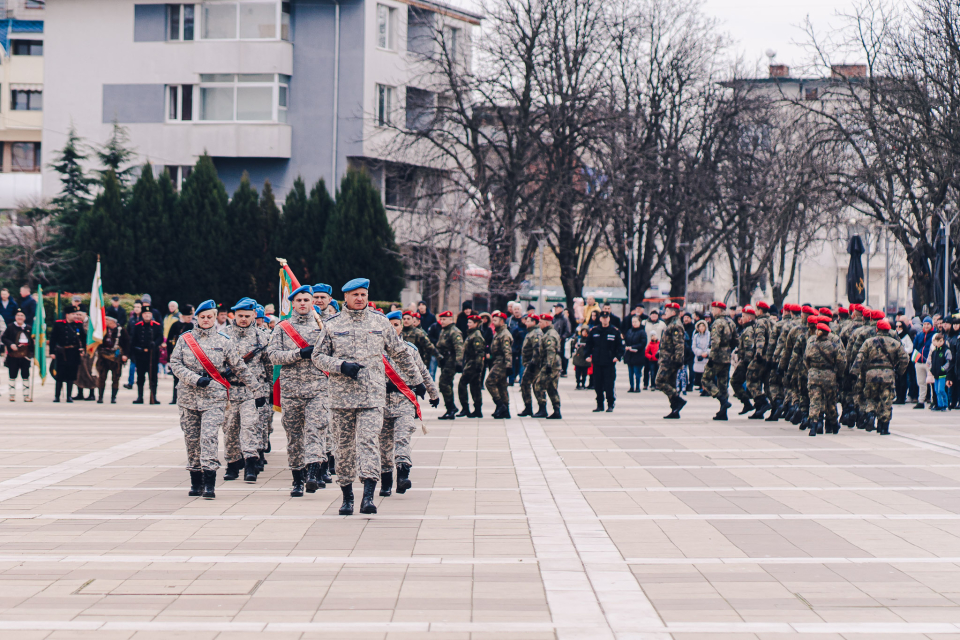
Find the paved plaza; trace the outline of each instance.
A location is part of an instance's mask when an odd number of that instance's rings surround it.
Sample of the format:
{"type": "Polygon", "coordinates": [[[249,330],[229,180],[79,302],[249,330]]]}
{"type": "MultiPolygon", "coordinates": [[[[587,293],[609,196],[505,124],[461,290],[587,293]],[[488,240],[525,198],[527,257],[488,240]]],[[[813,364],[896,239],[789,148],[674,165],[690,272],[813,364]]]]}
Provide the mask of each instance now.
{"type": "MultiPolygon", "coordinates": [[[[188,497],[184,447],[174,406],[132,406],[133,392],[121,390],[119,404],[51,404],[52,382],[41,389],[34,404],[1,402],[0,412],[0,638],[195,639],[391,639],[703,638],[960,638],[960,416],[896,407],[890,437],[844,428],[839,435],[810,437],[791,424],[750,421],[734,415],[728,423],[711,422],[717,403],[692,393],[680,421],[666,421],[667,402],[659,393],[627,394],[622,374],[616,412],[595,414],[593,392],[574,390],[573,377],[561,380],[564,420],[435,420],[441,411],[425,408],[428,434],[416,434],[412,491],[378,500],[379,515],[338,517],[340,493],[335,486],[292,500],[279,419],[266,471],[256,485],[219,481],[216,501],[188,497]]],[[[161,383],[161,399],[171,398],[168,378],[161,383]]],[[[512,387],[515,415],[520,393],[512,387]]]]}

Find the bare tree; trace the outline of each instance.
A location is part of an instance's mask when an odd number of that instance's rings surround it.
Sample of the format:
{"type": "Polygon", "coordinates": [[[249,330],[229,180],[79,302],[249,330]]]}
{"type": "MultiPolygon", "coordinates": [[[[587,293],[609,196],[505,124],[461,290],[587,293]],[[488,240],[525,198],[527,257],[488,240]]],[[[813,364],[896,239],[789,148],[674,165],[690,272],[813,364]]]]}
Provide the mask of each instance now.
{"type": "Polygon", "coordinates": [[[55,223],[54,215],[47,209],[38,204],[33,206],[23,206],[15,212],[10,214],[6,224],[0,226],[0,276],[4,280],[34,286],[38,283],[47,283],[55,278],[57,268],[62,265],[58,247],[58,228],[55,223]]]}

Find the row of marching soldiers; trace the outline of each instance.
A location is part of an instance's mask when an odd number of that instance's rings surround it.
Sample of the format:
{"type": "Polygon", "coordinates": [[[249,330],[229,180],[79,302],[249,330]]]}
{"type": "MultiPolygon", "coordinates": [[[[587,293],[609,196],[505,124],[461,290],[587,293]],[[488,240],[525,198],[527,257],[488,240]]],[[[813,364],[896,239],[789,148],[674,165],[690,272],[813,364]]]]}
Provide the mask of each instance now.
{"type": "MultiPolygon", "coordinates": [[[[734,394],[742,403],[741,415],[754,411],[748,418],[759,420],[769,411],[766,421],[788,420],[813,436],[825,433],[838,433],[842,424],[888,435],[895,394],[895,377],[904,373],[909,363],[900,341],[882,311],[855,304],[834,310],[795,304],[784,304],[780,320],[762,300],[754,306],[747,305],[741,310],[739,331],[735,329],[732,322],[715,322],[711,329],[711,349],[725,345],[736,349],[739,360],[730,379],[734,394]],[[839,401],[843,411],[836,410],[839,401]]],[[[705,388],[722,403],[713,420],[726,420],[729,406],[724,373],[709,365],[704,374],[705,388]]],[[[724,309],[723,302],[712,305],[724,309]]]]}
{"type": "Polygon", "coordinates": [[[378,481],[382,481],[381,496],[391,496],[395,469],[398,494],[410,489],[411,439],[420,410],[417,398],[429,393],[432,406],[439,405],[439,393],[415,347],[399,337],[403,325],[400,312],[385,315],[368,306],[369,280],[359,278],[342,285],[346,307],[339,312],[330,285],[301,286],[288,296],[292,315],[269,332],[256,327],[257,302],[246,297],[232,307],[236,317],[223,333],[216,330],[216,303],[211,299],[196,307],[197,328],[179,337],[169,363],[179,382],[178,403],[187,452],[191,484],[189,495],[215,498],[219,430],[224,432],[227,467],[223,480],[236,480],[242,471],[245,482],[255,482],[265,463],[264,452],[269,452],[269,428],[263,414],[273,408],[268,404],[274,367],[279,367],[280,407],[292,480],[291,497],[299,497],[325,487],[335,473],[343,496],[340,515],[354,514],[353,482],[359,478],[364,484],[360,513],[375,514],[374,494],[378,481]]]}

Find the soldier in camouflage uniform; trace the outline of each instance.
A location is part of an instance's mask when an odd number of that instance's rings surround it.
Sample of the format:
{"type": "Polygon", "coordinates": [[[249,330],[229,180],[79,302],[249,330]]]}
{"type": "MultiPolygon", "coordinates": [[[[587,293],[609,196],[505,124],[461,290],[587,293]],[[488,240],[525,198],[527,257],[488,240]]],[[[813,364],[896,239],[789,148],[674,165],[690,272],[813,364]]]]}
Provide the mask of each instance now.
{"type": "Polygon", "coordinates": [[[748,392],[754,403],[755,411],[749,418],[754,420],[763,419],[765,412],[771,408],[770,399],[765,391],[769,392],[769,382],[767,352],[773,340],[774,319],[768,314],[770,307],[765,301],[758,301],[754,307],[756,313],[754,339],[754,354],[747,368],[746,382],[748,392]]]}
{"type": "Polygon", "coordinates": [[[318,283],[312,286],[312,291],[314,308],[320,316],[322,320],[337,313],[335,309],[331,304],[332,298],[332,288],[329,284],[323,283],[318,283]]]}
{"type": "Polygon", "coordinates": [[[248,387],[231,375],[226,377],[232,386],[231,401],[227,406],[224,424],[224,447],[228,464],[223,480],[235,480],[243,468],[245,482],[255,482],[260,469],[260,460],[262,441],[260,409],[266,404],[268,392],[267,373],[268,362],[266,352],[267,342],[255,325],[256,301],[244,297],[230,309],[235,312],[235,321],[229,322],[223,333],[233,340],[250,373],[259,381],[256,387],[248,387]]]}
{"type": "Polygon", "coordinates": [[[810,399],[808,418],[809,435],[813,436],[826,432],[839,433],[839,426],[837,408],[837,382],[846,370],[846,356],[840,338],[832,333],[826,321],[829,317],[819,316],[820,321],[816,326],[816,335],[807,341],[804,356],[804,365],[807,371],[807,387],[810,399]]]}
{"type": "Polygon", "coordinates": [[[798,337],[794,344],[794,348],[788,367],[788,377],[791,381],[791,385],[796,390],[798,411],[793,418],[794,424],[800,424],[802,430],[809,426],[809,394],[805,356],[807,344],[811,340],[815,338],[818,324],[820,319],[818,315],[812,314],[807,318],[806,329],[806,335],[798,337]]]}
{"type": "Polygon", "coordinates": [[[539,330],[543,333],[538,345],[539,349],[538,363],[539,367],[535,384],[535,392],[539,408],[538,413],[533,417],[552,419],[561,419],[560,402],[557,386],[561,367],[560,346],[561,342],[559,334],[553,326],[553,317],[549,314],[539,315],[539,330]],[[546,413],[547,396],[549,398],[554,410],[548,417],[546,413]]]}
{"type": "Polygon", "coordinates": [[[513,337],[506,325],[507,316],[502,312],[496,311],[491,315],[495,333],[490,350],[490,364],[485,383],[486,387],[496,405],[492,418],[510,419],[508,384],[507,378],[512,368],[512,359],[513,337]]]}
{"type": "Polygon", "coordinates": [[[807,336],[807,321],[810,316],[815,314],[813,308],[806,306],[792,305],[793,314],[801,314],[794,321],[788,332],[783,344],[778,364],[778,370],[780,374],[784,391],[784,408],[782,414],[783,418],[798,425],[806,414],[801,414],[799,393],[796,380],[790,375],[790,364],[799,339],[805,340],[807,336]]]}
{"type": "Polygon", "coordinates": [[[418,386],[423,382],[416,360],[384,316],[368,307],[369,280],[358,278],[344,284],[345,309],[324,321],[324,327],[310,356],[316,369],[329,372],[328,400],[338,438],[337,477],[344,497],[339,513],[352,516],[354,500],[352,484],[358,475],[364,481],[364,491],[360,512],[366,514],[375,514],[374,493],[380,474],[379,436],[383,425],[383,414],[386,398],[386,383],[384,355],[390,357],[396,371],[409,385],[418,386]]]}
{"type": "MultiPolygon", "coordinates": [[[[841,423],[850,427],[854,426],[857,418],[854,399],[854,382],[846,371],[840,383],[840,393],[842,408],[841,423]]],[[[849,306],[849,316],[845,324],[837,332],[845,348],[849,346],[850,340],[853,333],[867,322],[864,316],[864,306],[854,303],[849,306]]],[[[853,364],[852,360],[848,360],[848,368],[853,364]]],[[[857,353],[852,353],[854,359],[857,353]]]]}
{"type": "Polygon", "coordinates": [[[429,338],[425,331],[415,324],[415,319],[420,315],[415,312],[409,311],[403,311],[403,329],[400,337],[405,341],[414,345],[423,363],[429,366],[432,357],[438,356],[438,351],[429,338]]]}
{"type": "Polygon", "coordinates": [[[439,417],[440,420],[452,420],[456,418],[457,409],[454,399],[454,378],[456,373],[462,370],[464,347],[464,341],[461,333],[454,323],[453,313],[448,310],[437,315],[437,320],[442,328],[437,344],[438,358],[440,373],[438,385],[440,392],[443,397],[446,413],[439,417]]]}
{"type": "Polygon", "coordinates": [[[461,410],[457,417],[469,417],[482,418],[481,378],[483,371],[486,344],[480,330],[481,316],[473,315],[467,318],[467,326],[468,332],[465,340],[463,352],[462,373],[458,386],[458,393],[461,405],[461,410]],[[468,390],[473,399],[474,407],[473,413],[469,410],[468,390]]]}
{"type": "MultiPolygon", "coordinates": [[[[259,448],[259,464],[261,471],[268,462],[263,454],[271,452],[270,439],[273,429],[273,418],[275,413],[272,400],[273,366],[267,367],[268,401],[259,409],[260,421],[261,444],[259,448]]],[[[269,343],[271,333],[268,324],[261,324],[261,320],[265,320],[266,316],[264,306],[257,304],[257,327],[264,342],[269,343]]],[[[269,364],[269,358],[266,363],[269,364]]]]}
{"type": "Polygon", "coordinates": [[[757,326],[755,321],[756,313],[752,305],[745,305],[741,312],[741,329],[737,348],[738,362],[731,377],[731,381],[734,396],[742,402],[743,407],[739,414],[743,415],[754,409],[751,400],[751,393],[746,384],[748,367],[755,358],[757,334],[757,326]]]}
{"type": "Polygon", "coordinates": [[[849,315],[849,310],[843,306],[839,306],[835,318],[835,328],[833,332],[835,334],[839,337],[850,322],[849,315]]]}
{"type": "MultiPolygon", "coordinates": [[[[521,361],[523,365],[523,374],[521,380],[521,393],[524,405],[524,409],[518,416],[533,416],[533,397],[532,393],[540,366],[540,343],[543,333],[539,327],[539,315],[533,314],[524,316],[522,320],[527,329],[521,348],[521,361]]],[[[540,408],[545,415],[546,408],[541,404],[540,408]]]]}
{"type": "MultiPolygon", "coordinates": [[[[852,366],[861,347],[866,340],[876,335],[876,321],[883,319],[885,314],[879,310],[872,310],[863,306],[861,312],[863,316],[863,324],[852,332],[849,336],[846,351],[849,366],[852,366]]],[[[851,413],[846,424],[851,427],[866,428],[867,413],[863,408],[865,403],[861,387],[857,383],[857,377],[850,370],[847,374],[847,379],[850,390],[851,403],[850,408],[851,413]]]]}
{"type": "Polygon", "coordinates": [[[720,402],[720,409],[713,419],[720,421],[728,419],[726,412],[730,405],[728,398],[731,353],[736,345],[737,337],[737,330],[731,315],[734,310],[728,310],[724,302],[714,301],[711,306],[718,315],[711,325],[710,350],[702,378],[702,386],[709,394],[720,402]]]}
{"type": "MultiPolygon", "coordinates": [[[[335,473],[335,457],[337,442],[337,436],[334,430],[333,421],[327,406],[327,428],[321,432],[321,450],[325,453],[326,461],[321,463],[318,480],[327,483],[332,482],[331,474],[335,473]]],[[[314,306],[322,321],[338,312],[335,302],[332,297],[333,290],[330,284],[318,283],[312,286],[314,306]]]]}
{"type": "Polygon", "coordinates": [[[779,369],[779,362],[788,332],[795,324],[793,313],[794,306],[788,302],[782,305],[782,317],[774,324],[771,339],[768,343],[765,358],[769,367],[769,389],[772,406],[770,415],[765,421],[776,422],[780,417],[784,407],[784,389],[782,381],[782,374],[779,369]]]}
{"type": "Polygon", "coordinates": [[[215,497],[216,472],[219,467],[218,450],[218,434],[223,425],[225,408],[229,400],[228,388],[217,381],[209,373],[221,374],[228,367],[243,384],[255,389],[260,382],[248,369],[232,340],[216,331],[217,306],[213,300],[207,300],[197,307],[196,316],[198,327],[180,336],[171,356],[169,364],[178,381],[178,403],[181,427],[184,433],[192,488],[188,495],[211,499],[215,497]],[[187,336],[191,336],[214,370],[208,372],[189,345],[187,336]]]}
{"type": "MultiPolygon", "coordinates": [[[[397,493],[402,494],[412,486],[408,476],[412,467],[411,446],[412,437],[416,427],[416,407],[400,390],[394,383],[388,380],[386,386],[386,403],[384,410],[383,426],[380,435],[381,481],[380,496],[389,497],[392,491],[394,466],[397,471],[397,493]]],[[[411,392],[422,397],[425,392],[429,394],[431,407],[439,406],[439,391],[415,346],[406,341],[404,345],[408,350],[420,373],[423,383],[416,386],[410,386],[409,381],[401,375],[411,392]]],[[[400,311],[392,311],[386,316],[399,336],[403,327],[403,316],[400,311]]],[[[396,370],[392,360],[387,358],[391,365],[396,370]]]]}
{"type": "Polygon", "coordinates": [[[659,350],[659,368],[656,378],[656,387],[669,398],[671,411],[664,419],[679,419],[682,407],[687,403],[676,390],[677,375],[684,362],[684,343],[685,333],[679,316],[680,304],[670,302],[665,305],[663,319],[668,323],[662,334],[659,350]]]}
{"type": "Polygon", "coordinates": [[[897,375],[904,375],[910,362],[897,335],[891,331],[891,325],[885,318],[876,323],[876,335],[865,340],[862,345],[850,370],[853,375],[857,376],[859,393],[864,399],[863,408],[867,416],[865,426],[867,431],[873,431],[875,419],[877,432],[882,435],[889,435],[889,425],[892,415],[892,406],[895,395],[895,380],[897,375]]]}
{"type": "Polygon", "coordinates": [[[271,364],[280,366],[280,404],[282,412],[282,425],[287,435],[287,456],[293,479],[291,497],[302,497],[304,490],[314,492],[318,488],[321,464],[327,460],[323,447],[324,433],[329,427],[329,414],[325,404],[328,383],[326,375],[312,366],[310,361],[313,344],[322,334],[321,322],[313,307],[312,287],[304,284],[287,297],[293,303],[291,317],[277,325],[268,344],[267,355],[271,364]]]}

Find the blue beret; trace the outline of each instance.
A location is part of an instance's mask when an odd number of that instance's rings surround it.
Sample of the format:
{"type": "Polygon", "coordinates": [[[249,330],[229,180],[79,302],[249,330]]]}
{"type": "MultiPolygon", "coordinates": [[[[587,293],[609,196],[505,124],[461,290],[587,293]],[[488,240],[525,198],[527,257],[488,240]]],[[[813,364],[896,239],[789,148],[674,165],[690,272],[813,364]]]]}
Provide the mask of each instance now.
{"type": "Polygon", "coordinates": [[[335,311],[339,312],[340,310],[339,303],[335,300],[331,300],[329,304],[334,307],[335,311]]]}
{"type": "Polygon", "coordinates": [[[395,319],[402,320],[402,313],[399,309],[386,314],[387,320],[391,320],[395,319]]]}
{"type": "Polygon", "coordinates": [[[328,284],[323,283],[319,283],[312,286],[312,294],[325,293],[332,296],[332,287],[328,284]]]}
{"type": "Polygon", "coordinates": [[[257,319],[265,319],[265,308],[261,305],[257,304],[256,307],[256,314],[257,319]]]}
{"type": "Polygon", "coordinates": [[[361,278],[356,278],[351,280],[342,286],[341,290],[345,293],[356,289],[363,288],[369,289],[370,281],[369,279],[361,278]]]}
{"type": "Polygon", "coordinates": [[[214,300],[210,299],[199,304],[196,308],[195,313],[199,314],[200,313],[207,310],[216,310],[217,306],[214,300]]]}
{"type": "Polygon", "coordinates": [[[292,301],[296,295],[302,293],[306,293],[312,296],[312,287],[309,285],[303,285],[291,292],[289,296],[288,295],[288,300],[292,301]]]}
{"type": "Polygon", "coordinates": [[[250,310],[255,311],[257,306],[256,301],[248,297],[244,297],[236,303],[237,304],[230,308],[234,311],[243,310],[250,310]]]}

